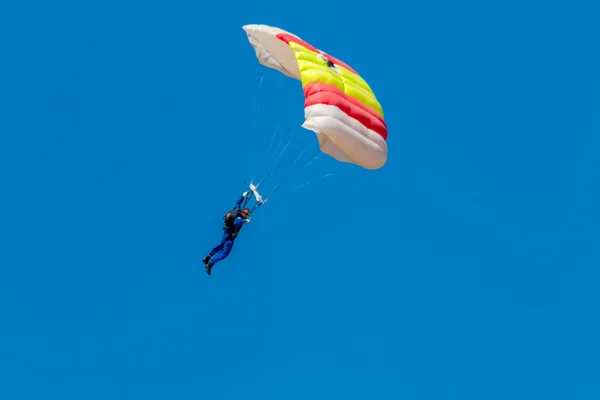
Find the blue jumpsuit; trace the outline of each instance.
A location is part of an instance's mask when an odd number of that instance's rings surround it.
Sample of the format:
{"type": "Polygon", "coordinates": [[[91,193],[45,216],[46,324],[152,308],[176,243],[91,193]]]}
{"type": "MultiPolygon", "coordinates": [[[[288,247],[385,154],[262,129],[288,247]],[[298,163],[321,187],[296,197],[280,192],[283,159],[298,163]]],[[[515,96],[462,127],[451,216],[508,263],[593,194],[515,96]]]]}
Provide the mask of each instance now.
{"type": "MultiPolygon", "coordinates": [[[[211,266],[227,257],[231,251],[236,237],[243,225],[243,224],[247,222],[245,218],[239,216],[235,218],[233,223],[234,227],[226,230],[223,235],[220,243],[216,246],[209,252],[210,260],[208,265],[211,266]]],[[[241,197],[236,203],[235,208],[239,209],[244,198],[245,197],[241,197]]]]}

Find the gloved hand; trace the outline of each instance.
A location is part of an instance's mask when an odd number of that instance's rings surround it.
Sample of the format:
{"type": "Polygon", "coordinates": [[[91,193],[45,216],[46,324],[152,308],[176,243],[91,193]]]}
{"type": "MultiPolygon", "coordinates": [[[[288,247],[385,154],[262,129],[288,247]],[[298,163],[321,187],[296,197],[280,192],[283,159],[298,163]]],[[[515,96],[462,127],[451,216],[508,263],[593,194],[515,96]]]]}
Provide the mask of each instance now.
{"type": "Polygon", "coordinates": [[[247,223],[250,223],[251,221],[250,217],[249,219],[248,217],[246,220],[247,223]]]}
{"type": "Polygon", "coordinates": [[[244,196],[244,198],[248,196],[249,192],[250,191],[247,191],[243,193],[242,196],[243,198],[244,196]]]}

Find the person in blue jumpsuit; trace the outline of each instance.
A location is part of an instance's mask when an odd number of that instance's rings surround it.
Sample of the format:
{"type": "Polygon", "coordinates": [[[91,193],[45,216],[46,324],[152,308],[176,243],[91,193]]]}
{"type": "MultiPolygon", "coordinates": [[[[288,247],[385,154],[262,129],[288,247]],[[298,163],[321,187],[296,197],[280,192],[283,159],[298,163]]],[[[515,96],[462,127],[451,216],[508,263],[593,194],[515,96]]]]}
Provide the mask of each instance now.
{"type": "MultiPolygon", "coordinates": [[[[244,208],[234,220],[231,227],[227,225],[223,227],[224,233],[220,243],[212,249],[209,253],[203,260],[207,274],[210,275],[212,267],[218,262],[226,258],[230,253],[234,244],[234,242],[240,230],[245,223],[250,223],[250,219],[248,217],[250,213],[250,209],[244,208]]],[[[239,210],[243,201],[249,194],[249,192],[245,192],[235,205],[234,210],[239,210]]]]}

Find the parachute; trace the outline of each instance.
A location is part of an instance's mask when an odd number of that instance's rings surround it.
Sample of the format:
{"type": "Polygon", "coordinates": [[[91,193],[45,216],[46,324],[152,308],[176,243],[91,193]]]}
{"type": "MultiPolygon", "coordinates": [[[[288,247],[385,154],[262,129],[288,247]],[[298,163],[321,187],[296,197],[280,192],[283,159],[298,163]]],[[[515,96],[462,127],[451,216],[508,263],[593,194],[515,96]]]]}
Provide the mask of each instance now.
{"type": "Polygon", "coordinates": [[[305,120],[301,127],[314,132],[317,136],[320,150],[339,161],[355,164],[368,169],[379,169],[386,163],[388,151],[387,142],[388,131],[381,106],[370,87],[362,77],[347,64],[307,43],[299,37],[282,29],[265,25],[250,24],[243,27],[260,63],[287,76],[301,81],[305,98],[304,110],[305,120]]]}

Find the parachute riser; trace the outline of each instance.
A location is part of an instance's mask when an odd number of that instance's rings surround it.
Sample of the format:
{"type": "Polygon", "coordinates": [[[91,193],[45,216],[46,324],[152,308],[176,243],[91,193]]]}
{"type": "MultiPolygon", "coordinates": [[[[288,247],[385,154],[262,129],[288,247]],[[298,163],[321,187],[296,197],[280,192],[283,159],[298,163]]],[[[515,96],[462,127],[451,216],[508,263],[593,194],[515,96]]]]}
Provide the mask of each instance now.
{"type": "Polygon", "coordinates": [[[262,198],[262,197],[258,191],[258,186],[259,188],[260,184],[255,186],[251,181],[249,188],[250,193],[246,200],[245,204],[247,204],[250,198],[253,196],[256,198],[256,202],[250,211],[249,215],[253,213],[256,209],[265,203],[266,203],[266,199],[264,202],[262,198]]]}

